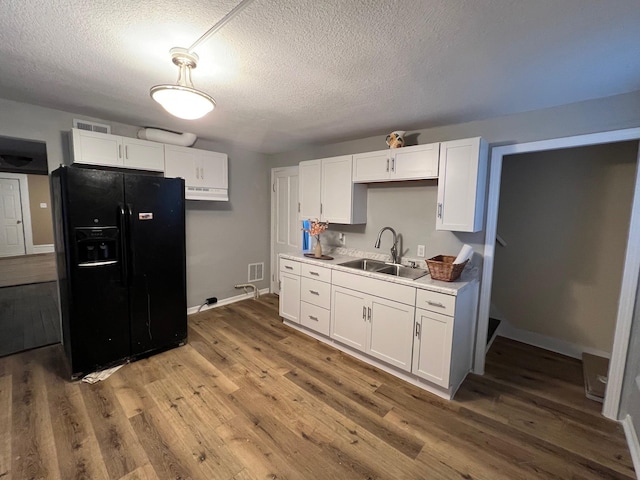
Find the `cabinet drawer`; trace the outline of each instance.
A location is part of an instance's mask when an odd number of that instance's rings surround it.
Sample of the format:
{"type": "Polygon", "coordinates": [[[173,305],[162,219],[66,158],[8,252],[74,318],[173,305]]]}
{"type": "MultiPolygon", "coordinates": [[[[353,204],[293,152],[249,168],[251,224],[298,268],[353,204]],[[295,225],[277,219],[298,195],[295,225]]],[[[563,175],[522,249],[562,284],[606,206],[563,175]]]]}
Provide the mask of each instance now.
{"type": "Polygon", "coordinates": [[[280,271],[300,275],[300,263],[298,262],[282,258],[280,258],[280,271]]]}
{"type": "Polygon", "coordinates": [[[324,335],[329,336],[330,328],[330,311],[312,304],[303,301],[300,305],[300,324],[308,328],[324,335]]]}
{"type": "Polygon", "coordinates": [[[450,316],[454,316],[455,309],[456,297],[451,295],[434,292],[428,290],[418,289],[416,300],[416,307],[442,314],[450,316]]]}
{"type": "Polygon", "coordinates": [[[305,277],[318,280],[329,283],[331,282],[331,270],[327,268],[304,263],[301,263],[301,275],[305,277]]]}
{"type": "Polygon", "coordinates": [[[323,308],[330,309],[330,298],[331,284],[304,277],[301,278],[301,300],[318,306],[323,308]]]}

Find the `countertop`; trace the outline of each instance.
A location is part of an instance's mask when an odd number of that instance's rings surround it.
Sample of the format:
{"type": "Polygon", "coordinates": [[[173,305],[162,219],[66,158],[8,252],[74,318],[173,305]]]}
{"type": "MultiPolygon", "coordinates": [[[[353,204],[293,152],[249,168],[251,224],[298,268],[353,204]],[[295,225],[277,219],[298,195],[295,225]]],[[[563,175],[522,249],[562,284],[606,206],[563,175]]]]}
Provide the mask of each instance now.
{"type": "Polygon", "coordinates": [[[300,253],[281,253],[280,257],[304,263],[321,266],[335,270],[354,274],[418,288],[455,296],[467,287],[476,281],[475,268],[465,269],[462,274],[456,281],[450,282],[435,280],[428,275],[415,280],[408,279],[380,273],[365,271],[347,267],[340,266],[339,264],[357,258],[372,258],[364,254],[360,256],[335,252],[327,253],[334,258],[331,260],[325,260],[309,257],[305,257],[301,251],[300,253]]]}

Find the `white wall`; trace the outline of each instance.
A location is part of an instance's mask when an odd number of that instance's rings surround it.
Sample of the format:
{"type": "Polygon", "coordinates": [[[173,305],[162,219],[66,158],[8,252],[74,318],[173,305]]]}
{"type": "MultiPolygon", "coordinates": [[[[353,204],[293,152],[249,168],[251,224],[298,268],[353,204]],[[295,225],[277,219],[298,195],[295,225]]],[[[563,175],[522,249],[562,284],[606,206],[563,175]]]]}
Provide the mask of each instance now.
{"type": "MultiPolygon", "coordinates": [[[[227,153],[229,157],[229,180],[230,202],[188,202],[186,218],[187,260],[187,306],[196,306],[202,304],[206,298],[215,296],[220,300],[243,293],[233,288],[234,284],[247,281],[247,262],[265,262],[265,270],[269,266],[269,169],[263,155],[223,144],[198,141],[194,147],[227,153]]],[[[72,127],[72,118],[81,118],[111,125],[113,134],[135,137],[139,127],[121,124],[104,119],[92,118],[52,109],[0,99],[0,136],[46,141],[49,170],[53,170],[69,160],[69,144],[68,133],[72,127]]],[[[268,288],[268,270],[265,271],[265,280],[257,283],[258,288],[268,288]]]]}
{"type": "Polygon", "coordinates": [[[511,326],[565,341],[578,346],[610,353],[612,348],[635,181],[638,142],[618,143],[507,156],[503,159],[498,226],[498,233],[508,244],[506,248],[497,245],[493,275],[492,301],[511,326]]]}

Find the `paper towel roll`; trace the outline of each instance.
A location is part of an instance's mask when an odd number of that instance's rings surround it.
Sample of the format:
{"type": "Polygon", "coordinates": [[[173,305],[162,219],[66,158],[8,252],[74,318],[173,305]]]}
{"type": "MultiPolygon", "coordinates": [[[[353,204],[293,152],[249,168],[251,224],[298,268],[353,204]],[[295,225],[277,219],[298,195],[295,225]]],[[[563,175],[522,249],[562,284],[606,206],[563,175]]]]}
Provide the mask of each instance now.
{"type": "Polygon", "coordinates": [[[464,244],[461,249],[458,255],[454,261],[453,263],[456,264],[460,264],[471,258],[473,254],[473,250],[471,246],[467,244],[464,244]]]}

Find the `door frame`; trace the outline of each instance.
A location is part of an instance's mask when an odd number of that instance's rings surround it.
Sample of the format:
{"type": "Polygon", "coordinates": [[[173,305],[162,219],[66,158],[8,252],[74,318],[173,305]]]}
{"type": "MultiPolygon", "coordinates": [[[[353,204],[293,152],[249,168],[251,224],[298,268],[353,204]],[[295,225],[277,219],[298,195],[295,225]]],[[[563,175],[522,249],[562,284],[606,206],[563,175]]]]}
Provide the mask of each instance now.
{"type": "MultiPolygon", "coordinates": [[[[618,130],[502,146],[492,148],[488,184],[487,213],[485,235],[484,256],[475,350],[474,373],[484,374],[486,346],[486,334],[488,327],[496,240],[501,178],[503,157],[507,155],[544,151],[626,141],[640,141],[640,128],[618,130]]],[[[627,356],[640,270],[640,148],[639,148],[630,222],[616,322],[612,355],[610,360],[607,385],[602,413],[606,417],[617,420],[619,410],[627,356]]]]}
{"type": "MultiPolygon", "coordinates": [[[[17,179],[19,183],[20,198],[21,202],[22,218],[25,251],[20,255],[25,255],[37,253],[41,253],[34,250],[29,197],[28,182],[28,178],[26,174],[20,174],[4,172],[0,171],[0,178],[17,179]]],[[[13,256],[20,256],[18,255],[10,255],[13,256]]]]}

